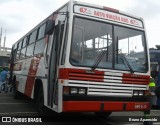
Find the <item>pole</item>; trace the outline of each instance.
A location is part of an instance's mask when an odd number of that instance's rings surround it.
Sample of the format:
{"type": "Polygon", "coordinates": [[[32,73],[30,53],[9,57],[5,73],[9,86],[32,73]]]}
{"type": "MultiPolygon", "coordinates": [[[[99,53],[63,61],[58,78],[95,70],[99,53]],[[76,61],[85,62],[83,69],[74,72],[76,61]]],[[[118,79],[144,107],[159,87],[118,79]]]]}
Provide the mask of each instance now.
{"type": "Polygon", "coordinates": [[[6,29],[5,31],[4,42],[3,46],[5,50],[6,37],[6,29]]]}
{"type": "MultiPolygon", "coordinates": [[[[0,47],[1,47],[1,43],[2,33],[2,29],[1,27],[0,38],[0,47]]],[[[0,50],[1,52],[1,49],[0,50]]]]}

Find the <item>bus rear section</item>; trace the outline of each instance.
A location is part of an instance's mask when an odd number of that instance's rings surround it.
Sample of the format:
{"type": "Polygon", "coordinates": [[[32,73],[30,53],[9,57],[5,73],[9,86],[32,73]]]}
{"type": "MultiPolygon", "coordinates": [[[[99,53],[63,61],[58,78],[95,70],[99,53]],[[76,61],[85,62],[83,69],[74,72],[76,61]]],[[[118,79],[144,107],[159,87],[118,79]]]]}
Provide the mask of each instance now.
{"type": "MultiPolygon", "coordinates": [[[[39,110],[45,106],[56,112],[94,112],[98,114],[105,114],[109,115],[114,111],[150,111],[150,105],[147,99],[149,93],[148,88],[150,73],[148,54],[148,48],[143,19],[126,14],[114,9],[92,5],[75,1],[70,1],[47,18],[24,36],[13,46],[12,53],[12,62],[14,63],[13,76],[13,80],[16,85],[16,92],[20,92],[37,101],[39,110]],[[140,51],[143,56],[137,55],[140,51]]],[[[43,112],[43,109],[38,111],[43,112]]]]}

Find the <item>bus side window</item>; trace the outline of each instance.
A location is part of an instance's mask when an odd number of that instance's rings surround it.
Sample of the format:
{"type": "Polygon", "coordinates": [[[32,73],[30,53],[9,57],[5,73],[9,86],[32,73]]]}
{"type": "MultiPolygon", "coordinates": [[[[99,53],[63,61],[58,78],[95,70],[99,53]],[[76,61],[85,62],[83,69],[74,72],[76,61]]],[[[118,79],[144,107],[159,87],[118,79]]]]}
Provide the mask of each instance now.
{"type": "Polygon", "coordinates": [[[27,37],[25,37],[23,41],[23,45],[22,48],[26,47],[27,41],[27,37]]]}
{"type": "Polygon", "coordinates": [[[22,45],[23,41],[21,39],[20,42],[18,44],[16,56],[17,61],[18,60],[20,56],[20,52],[22,45]]]}
{"type": "Polygon", "coordinates": [[[13,59],[15,62],[17,54],[18,43],[16,43],[13,47],[13,59]]]}
{"type": "Polygon", "coordinates": [[[16,60],[18,60],[19,59],[20,51],[19,49],[16,54],[16,60]]]}
{"type": "Polygon", "coordinates": [[[43,38],[44,38],[45,34],[45,30],[46,24],[43,24],[38,30],[38,35],[37,40],[39,40],[43,38]]]}
{"type": "Polygon", "coordinates": [[[33,56],[34,45],[36,44],[33,43],[27,46],[26,57],[28,57],[33,56]]]}
{"type": "Polygon", "coordinates": [[[26,36],[23,40],[22,48],[20,54],[20,59],[21,59],[25,58],[26,48],[27,41],[27,37],[26,36]]]}
{"type": "Polygon", "coordinates": [[[45,30],[46,24],[44,24],[38,29],[37,40],[35,44],[35,48],[34,53],[35,54],[43,53],[44,52],[45,44],[45,38],[44,40],[45,37],[44,32],[45,34],[45,30]]]}
{"type": "Polygon", "coordinates": [[[21,48],[20,59],[26,58],[25,57],[26,47],[22,49],[21,48]]]}
{"type": "Polygon", "coordinates": [[[36,29],[35,31],[33,31],[30,35],[28,43],[30,44],[36,41],[37,31],[36,29]]]}
{"type": "Polygon", "coordinates": [[[37,34],[37,30],[34,31],[29,35],[28,40],[28,44],[26,52],[26,57],[34,56],[33,55],[34,47],[36,39],[37,34]]]}

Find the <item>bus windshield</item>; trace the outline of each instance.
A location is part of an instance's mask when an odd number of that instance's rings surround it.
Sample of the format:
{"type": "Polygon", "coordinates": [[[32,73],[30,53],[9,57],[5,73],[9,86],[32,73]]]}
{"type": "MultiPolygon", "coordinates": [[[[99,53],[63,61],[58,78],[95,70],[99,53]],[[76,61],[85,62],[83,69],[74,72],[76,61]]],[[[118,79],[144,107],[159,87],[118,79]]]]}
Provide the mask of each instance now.
{"type": "Polygon", "coordinates": [[[75,66],[90,67],[92,68],[94,65],[94,70],[95,68],[114,69],[119,70],[130,71],[132,70],[138,72],[147,72],[148,68],[147,57],[145,36],[143,31],[133,29],[111,24],[87,19],[76,17],[75,19],[74,17],[73,29],[73,33],[71,46],[70,57],[70,63],[75,66]],[[141,53],[142,56],[138,56],[140,55],[137,53],[141,53]],[[104,54],[101,53],[103,52],[104,54]],[[123,59],[122,57],[123,54],[123,59]]]}

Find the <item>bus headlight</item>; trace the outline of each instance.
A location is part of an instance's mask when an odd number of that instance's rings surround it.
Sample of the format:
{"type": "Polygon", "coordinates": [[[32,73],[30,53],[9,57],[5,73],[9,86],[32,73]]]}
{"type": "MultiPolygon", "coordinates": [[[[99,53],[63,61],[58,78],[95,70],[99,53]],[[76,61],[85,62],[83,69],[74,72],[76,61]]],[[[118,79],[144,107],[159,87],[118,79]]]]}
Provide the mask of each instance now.
{"type": "Polygon", "coordinates": [[[138,96],[138,91],[133,91],[133,96],[138,96]]]}
{"type": "Polygon", "coordinates": [[[85,95],[87,93],[87,89],[86,88],[78,87],[70,87],[70,94],[73,95],[85,95]]]}
{"type": "Polygon", "coordinates": [[[134,90],[133,92],[133,96],[144,96],[144,91],[140,90],[134,90]]]}
{"type": "Polygon", "coordinates": [[[139,91],[139,96],[143,96],[144,94],[144,92],[143,91],[139,91]]]}
{"type": "Polygon", "coordinates": [[[78,94],[78,88],[71,88],[70,90],[70,94],[78,94]]]}
{"type": "Polygon", "coordinates": [[[84,88],[79,88],[78,94],[81,95],[85,95],[86,91],[86,89],[84,88]]]}
{"type": "Polygon", "coordinates": [[[64,86],[63,89],[63,94],[66,95],[86,95],[87,93],[87,88],[83,87],[74,87],[64,86]]]}

